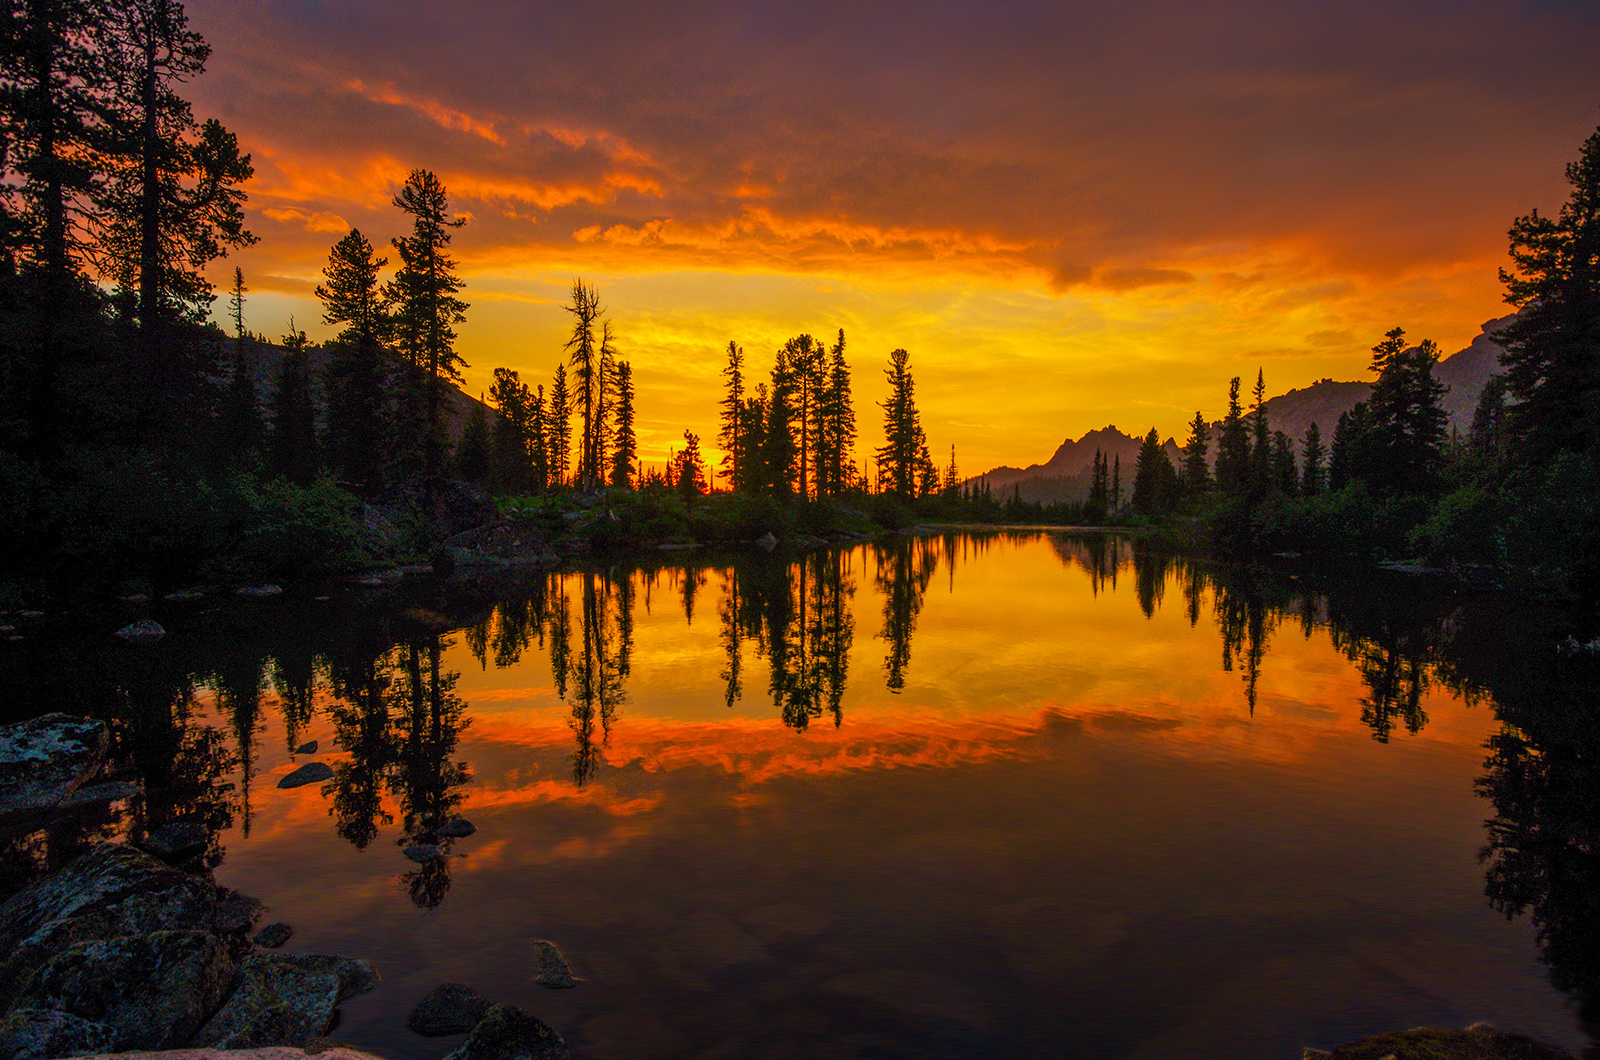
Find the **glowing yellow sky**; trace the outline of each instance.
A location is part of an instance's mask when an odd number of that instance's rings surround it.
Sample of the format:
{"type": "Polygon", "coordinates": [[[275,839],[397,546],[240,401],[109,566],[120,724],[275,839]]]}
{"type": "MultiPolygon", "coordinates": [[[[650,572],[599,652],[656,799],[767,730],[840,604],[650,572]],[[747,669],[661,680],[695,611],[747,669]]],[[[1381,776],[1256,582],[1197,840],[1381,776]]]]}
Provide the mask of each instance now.
{"type": "Polygon", "coordinates": [[[941,463],[953,443],[964,471],[1045,460],[1062,439],[1104,425],[1177,435],[1196,409],[1218,415],[1229,377],[1264,369],[1272,393],[1324,378],[1362,378],[1372,342],[1396,324],[1453,352],[1504,309],[1496,276],[1513,216],[1562,202],[1561,168],[1596,122],[1600,26],[1586,5],[1453,4],[1447,25],[1425,5],[1176,4],[1098,5],[813,3],[796,9],[708,0],[662,10],[625,3],[472,6],[471,12],[408,1],[372,6],[195,1],[189,16],[215,49],[208,73],[190,86],[199,116],[221,116],[255,159],[248,220],[262,242],[212,270],[218,282],[239,263],[251,288],[247,326],[274,336],[291,316],[315,338],[328,336],[311,293],[330,245],[354,224],[381,247],[404,226],[389,201],[411,167],[435,169],[468,222],[454,240],[472,309],[459,333],[469,390],[483,390],[496,365],[544,382],[560,357],[566,288],[575,275],[598,285],[637,378],[642,457],[658,461],[686,427],[713,437],[721,355],[731,338],[762,371],[788,336],[847,332],[864,451],[879,442],[884,363],[891,348],[909,349],[930,445],[941,463]]]}

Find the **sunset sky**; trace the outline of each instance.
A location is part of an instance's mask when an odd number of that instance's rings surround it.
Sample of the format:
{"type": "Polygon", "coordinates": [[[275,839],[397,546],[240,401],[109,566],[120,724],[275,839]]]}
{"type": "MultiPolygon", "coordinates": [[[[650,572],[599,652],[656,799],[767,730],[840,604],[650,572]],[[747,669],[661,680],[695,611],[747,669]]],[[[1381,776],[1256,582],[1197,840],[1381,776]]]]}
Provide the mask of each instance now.
{"type": "Polygon", "coordinates": [[[390,200],[411,168],[437,171],[467,224],[454,238],[471,308],[460,333],[469,391],[484,390],[496,365],[547,384],[569,325],[561,306],[573,276],[597,284],[637,378],[642,458],[659,461],[686,427],[713,436],[725,346],[737,340],[759,373],[788,336],[846,333],[865,452],[881,441],[882,369],[892,348],[909,349],[930,446],[941,465],[954,443],[963,473],[1046,460],[1063,438],[1106,425],[1178,436],[1196,409],[1218,416],[1229,377],[1264,370],[1272,394],[1324,378],[1364,379],[1369,347],[1392,325],[1456,351],[1505,308],[1496,274],[1512,217],[1565,200],[1561,169],[1600,120],[1600,7],[1590,3],[1018,3],[760,3],[343,3],[189,0],[190,22],[214,48],[207,73],[189,87],[198,117],[220,116],[254,158],[248,216],[260,244],[215,265],[217,285],[239,263],[250,287],[246,326],[277,337],[293,317],[316,340],[330,335],[311,292],[332,244],[353,225],[382,247],[405,226],[390,200]]]}

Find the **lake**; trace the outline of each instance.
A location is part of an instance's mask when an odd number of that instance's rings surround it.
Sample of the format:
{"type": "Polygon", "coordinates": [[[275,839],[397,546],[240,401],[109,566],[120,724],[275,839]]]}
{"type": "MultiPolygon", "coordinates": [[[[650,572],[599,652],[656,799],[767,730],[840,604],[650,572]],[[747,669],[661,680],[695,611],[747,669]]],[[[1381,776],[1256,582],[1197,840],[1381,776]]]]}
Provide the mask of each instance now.
{"type": "Polygon", "coordinates": [[[157,607],[167,638],[144,650],[108,638],[122,612],[91,635],[64,630],[5,647],[13,717],[66,708],[116,718],[121,768],[145,780],[148,798],[84,825],[27,836],[6,852],[12,878],[61,861],[99,837],[132,836],[173,817],[205,818],[218,832],[207,858],[220,882],[259,897],[296,930],[286,949],[364,956],[385,976],[380,989],[346,1003],[334,1037],[397,1059],[441,1056],[460,1039],[422,1039],[404,1028],[411,1007],[438,983],[457,980],[545,1019],[586,1058],[1286,1057],[1381,1030],[1485,1021],[1582,1051],[1589,1043],[1600,972],[1600,667],[1554,615],[1489,594],[1300,567],[1228,568],[1177,557],[1113,536],[1024,533],[893,538],[799,555],[689,553],[453,581],[420,576],[390,589],[345,588],[157,607]],[[534,984],[533,940],[554,940],[585,982],[569,991],[534,984]],[[276,780],[310,760],[332,766],[332,781],[283,791],[276,780]],[[440,838],[429,826],[459,815],[478,829],[468,838],[440,838]],[[447,855],[419,866],[401,852],[421,836],[447,855]]]}

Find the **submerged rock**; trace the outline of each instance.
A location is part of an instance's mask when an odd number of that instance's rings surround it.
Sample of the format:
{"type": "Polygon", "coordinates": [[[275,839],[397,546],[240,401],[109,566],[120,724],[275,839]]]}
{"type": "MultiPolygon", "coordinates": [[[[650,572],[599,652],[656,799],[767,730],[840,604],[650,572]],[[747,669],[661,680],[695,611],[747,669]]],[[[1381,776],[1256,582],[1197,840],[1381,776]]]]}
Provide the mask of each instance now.
{"type": "Polygon", "coordinates": [[[102,1023],[86,1020],[66,1012],[38,1009],[17,1009],[7,1014],[0,1022],[0,1056],[10,1060],[50,1060],[54,1058],[108,1052],[112,1047],[112,1036],[109,1028],[102,1023]]]}
{"type": "Polygon", "coordinates": [[[1308,1048],[1303,1051],[1303,1060],[1575,1060],[1570,1053],[1534,1039],[1500,1030],[1486,1023],[1476,1023],[1463,1030],[1420,1028],[1376,1035],[1329,1050],[1308,1048]]]}
{"type": "Polygon", "coordinates": [[[437,829],[437,834],[442,837],[453,838],[464,838],[475,834],[477,829],[471,822],[461,818],[455,818],[446,822],[437,829]]]}
{"type": "Polygon", "coordinates": [[[173,591],[163,595],[162,600],[169,602],[192,602],[203,598],[205,594],[204,590],[191,588],[173,591]]]}
{"type": "Polygon", "coordinates": [[[275,584],[263,584],[265,585],[243,587],[235,590],[235,595],[252,598],[261,598],[279,595],[283,592],[282,588],[275,584]]]}
{"type": "Polygon", "coordinates": [[[313,740],[302,744],[296,747],[294,754],[315,754],[319,747],[319,741],[313,740]]]}
{"type": "Polygon", "coordinates": [[[253,941],[258,946],[275,949],[285,944],[293,936],[293,928],[281,922],[276,922],[268,925],[254,936],[253,941]]]}
{"type": "Polygon", "coordinates": [[[561,951],[551,941],[539,939],[533,942],[535,964],[538,971],[534,983],[552,989],[571,989],[583,981],[573,975],[561,951]]]}
{"type": "Polygon", "coordinates": [[[327,764],[320,762],[311,762],[300,767],[280,779],[277,786],[281,789],[295,788],[328,780],[333,776],[333,771],[327,764]]]}
{"type": "Polygon", "coordinates": [[[131,644],[142,645],[148,645],[156,643],[164,637],[166,632],[160,624],[151,619],[141,619],[118,630],[115,635],[131,644]]]}
{"type": "Polygon", "coordinates": [[[207,846],[211,834],[201,822],[189,821],[180,821],[166,823],[151,831],[138,845],[147,852],[169,862],[177,861],[202,850],[207,846]]]}
{"type": "Polygon", "coordinates": [[[188,1042],[208,1015],[223,1001],[238,971],[220,938],[208,932],[177,930],[79,943],[50,958],[24,986],[14,1007],[63,1011],[109,1027],[114,1051],[170,1049],[188,1042]]]}
{"type": "Polygon", "coordinates": [[[571,1055],[563,1039],[552,1028],[520,1008],[508,1005],[493,1005],[476,1025],[461,1046],[446,1056],[444,1060],[570,1060],[571,1055]]]}
{"type": "Polygon", "coordinates": [[[424,1036],[443,1036],[471,1031],[485,1015],[491,1005],[490,1000],[464,984],[451,982],[442,984],[429,993],[414,1009],[408,1021],[409,1030],[424,1036]]]}
{"type": "Polygon", "coordinates": [[[770,552],[774,550],[778,543],[777,538],[769,531],[756,540],[755,544],[766,552],[770,552]]]}
{"type": "Polygon", "coordinates": [[[408,859],[420,864],[425,864],[438,860],[444,856],[442,849],[437,845],[426,843],[418,843],[406,846],[402,852],[408,859]]]}
{"type": "Polygon", "coordinates": [[[303,971],[310,974],[334,974],[340,982],[339,1001],[343,1001],[373,989],[381,982],[381,978],[371,963],[365,960],[334,955],[312,954],[274,954],[260,955],[252,959],[271,962],[303,971]]]}
{"type": "Polygon", "coordinates": [[[101,769],[109,746],[110,732],[102,721],[57,713],[0,727],[0,823],[8,818],[30,819],[48,814],[101,769]]]}
{"type": "Polygon", "coordinates": [[[259,899],[234,891],[225,890],[220,893],[214,915],[215,930],[224,934],[240,934],[248,930],[263,915],[267,908],[259,899]]]}

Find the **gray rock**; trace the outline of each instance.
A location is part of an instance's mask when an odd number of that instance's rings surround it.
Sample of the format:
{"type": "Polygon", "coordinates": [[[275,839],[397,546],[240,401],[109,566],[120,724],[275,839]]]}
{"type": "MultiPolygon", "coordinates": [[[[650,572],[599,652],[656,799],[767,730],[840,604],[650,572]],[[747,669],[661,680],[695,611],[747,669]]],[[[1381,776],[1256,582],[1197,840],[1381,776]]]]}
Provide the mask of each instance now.
{"type": "Polygon", "coordinates": [[[219,937],[203,931],[158,931],[146,935],[99,940],[73,945],[46,962],[23,987],[14,1007],[53,1009],[105,1024],[111,1031],[113,1051],[172,1049],[190,1040],[209,1014],[223,1001],[239,970],[219,937]]]}
{"type": "Polygon", "coordinates": [[[235,590],[235,595],[251,598],[261,598],[279,595],[283,592],[282,588],[275,584],[263,584],[265,585],[243,587],[235,590]]]}
{"type": "Polygon", "coordinates": [[[279,780],[278,787],[282,789],[293,788],[329,780],[333,775],[333,771],[327,764],[320,762],[311,762],[300,767],[279,780]]]}
{"type": "Polygon", "coordinates": [[[39,1060],[109,1052],[112,1046],[112,1033],[104,1024],[84,1019],[66,1012],[37,1009],[18,1009],[8,1013],[0,1023],[0,1056],[9,1060],[39,1060]]]}
{"type": "Polygon", "coordinates": [[[770,552],[776,548],[778,542],[775,536],[769,532],[756,539],[755,544],[765,551],[770,552]]]}
{"type": "Polygon", "coordinates": [[[297,969],[307,974],[333,974],[339,981],[340,985],[338,1001],[342,1001],[372,990],[381,982],[381,978],[371,963],[365,960],[332,955],[298,954],[261,954],[249,959],[260,961],[268,961],[289,968],[297,969]]]}
{"type": "Polygon", "coordinates": [[[471,822],[462,818],[455,818],[448,821],[438,828],[437,833],[440,837],[455,838],[463,838],[473,835],[478,830],[471,822]]]}
{"type": "Polygon", "coordinates": [[[223,891],[217,901],[213,922],[214,930],[224,934],[239,934],[249,930],[268,908],[259,899],[234,891],[223,891]]]}
{"type": "Polygon", "coordinates": [[[433,1037],[469,1032],[476,1026],[491,1006],[491,1002],[485,997],[464,984],[451,982],[442,984],[429,993],[414,1009],[408,1021],[408,1028],[420,1035],[433,1037]]]}
{"type": "Polygon", "coordinates": [[[560,950],[553,943],[539,938],[533,942],[534,959],[538,972],[534,980],[536,984],[552,989],[569,989],[579,985],[583,980],[572,975],[570,968],[560,950]]]}
{"type": "Polygon", "coordinates": [[[178,590],[164,594],[162,600],[169,602],[192,602],[203,598],[205,594],[203,590],[193,588],[178,590]]]}
{"type": "Polygon", "coordinates": [[[402,852],[407,858],[420,864],[426,864],[439,859],[444,856],[440,847],[434,844],[418,843],[405,847],[402,852]]]}
{"type": "Polygon", "coordinates": [[[293,928],[281,922],[276,922],[268,925],[255,935],[253,939],[254,943],[265,948],[276,949],[286,943],[293,936],[293,928]]]}
{"type": "Polygon", "coordinates": [[[194,1037],[192,1045],[230,1049],[240,1049],[279,1045],[302,1046],[329,1031],[342,993],[340,977],[332,967],[320,968],[283,959],[289,955],[254,955],[246,958],[240,967],[239,985],[231,996],[194,1037]]]}
{"type": "Polygon", "coordinates": [[[319,745],[319,741],[313,740],[302,744],[295,749],[295,754],[314,754],[318,751],[319,745]]]}
{"type": "Polygon", "coordinates": [[[119,601],[132,604],[139,604],[148,603],[150,599],[149,595],[144,593],[133,593],[117,597],[119,601]]]}
{"type": "Polygon", "coordinates": [[[142,645],[151,645],[162,639],[165,635],[165,630],[160,624],[151,619],[145,618],[130,624],[117,631],[115,635],[131,644],[142,645]]]}
{"type": "Polygon", "coordinates": [[[31,820],[50,812],[102,767],[109,745],[109,731],[102,721],[56,713],[0,727],[0,822],[9,817],[31,820]]]}
{"type": "Polygon", "coordinates": [[[210,837],[209,830],[198,821],[178,821],[165,824],[151,831],[139,845],[143,850],[169,862],[177,861],[203,850],[208,844],[210,837]]]}
{"type": "Polygon", "coordinates": [[[461,1045],[447,1056],[444,1060],[570,1060],[571,1055],[563,1039],[553,1029],[522,1009],[508,1005],[492,1005],[461,1045]]]}

